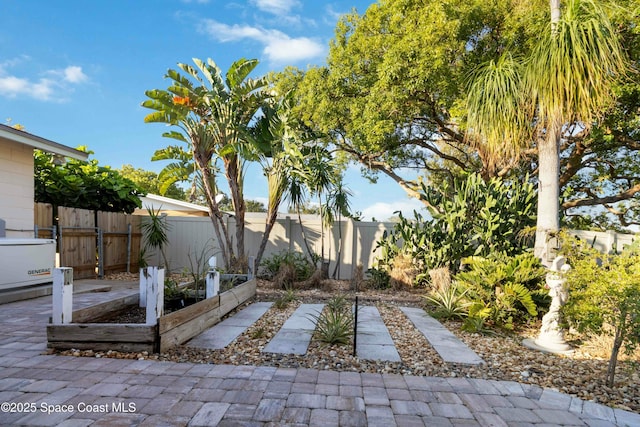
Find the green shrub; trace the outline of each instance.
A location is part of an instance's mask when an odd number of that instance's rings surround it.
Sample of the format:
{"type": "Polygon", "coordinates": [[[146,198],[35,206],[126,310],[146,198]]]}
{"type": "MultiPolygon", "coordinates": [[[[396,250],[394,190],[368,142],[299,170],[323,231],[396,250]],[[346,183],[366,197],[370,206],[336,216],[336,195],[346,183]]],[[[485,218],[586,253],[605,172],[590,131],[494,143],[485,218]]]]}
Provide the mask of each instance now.
{"type": "Polygon", "coordinates": [[[464,260],[466,271],[459,272],[455,277],[456,282],[465,289],[468,297],[473,303],[476,313],[487,313],[486,319],[503,328],[512,329],[515,323],[523,322],[538,314],[537,306],[534,297],[540,293],[546,293],[542,286],[545,271],[536,257],[529,252],[511,257],[496,255],[489,258],[475,257],[470,257],[464,260]]]}
{"type": "Polygon", "coordinates": [[[393,261],[400,254],[405,254],[413,260],[415,267],[424,272],[416,277],[416,286],[429,281],[428,270],[445,266],[455,273],[463,258],[471,256],[488,256],[492,254],[511,256],[521,253],[530,245],[526,231],[535,225],[536,194],[533,185],[528,182],[504,181],[496,178],[486,181],[476,173],[455,178],[453,184],[444,181],[440,186],[422,184],[421,198],[428,207],[431,220],[414,211],[414,219],[408,219],[399,214],[399,220],[392,232],[384,234],[382,239],[377,243],[375,250],[379,251],[378,268],[390,271],[394,268],[393,261]]]}
{"type": "Polygon", "coordinates": [[[562,309],[565,321],[578,331],[586,333],[605,334],[612,334],[614,339],[612,352],[610,356],[606,380],[609,387],[613,387],[619,351],[623,348],[631,354],[640,342],[640,246],[637,241],[632,247],[627,248],[619,255],[604,255],[589,247],[574,241],[570,243],[572,250],[569,264],[573,267],[566,275],[569,286],[569,299],[562,309]]]}
{"type": "Polygon", "coordinates": [[[440,290],[434,290],[424,297],[427,304],[435,305],[436,309],[429,313],[435,318],[448,320],[461,319],[467,316],[467,308],[468,304],[465,299],[466,291],[467,290],[461,291],[457,285],[452,285],[440,290]]]}
{"type": "Polygon", "coordinates": [[[374,289],[386,289],[390,287],[390,275],[386,270],[382,269],[375,268],[371,268],[367,270],[368,278],[366,282],[367,286],[374,289]]]}
{"type": "Polygon", "coordinates": [[[295,281],[303,281],[308,279],[312,275],[316,268],[314,260],[311,260],[302,253],[290,251],[281,251],[263,259],[260,265],[261,267],[260,277],[270,280],[280,271],[282,265],[285,264],[292,266],[295,271],[295,281]]]}

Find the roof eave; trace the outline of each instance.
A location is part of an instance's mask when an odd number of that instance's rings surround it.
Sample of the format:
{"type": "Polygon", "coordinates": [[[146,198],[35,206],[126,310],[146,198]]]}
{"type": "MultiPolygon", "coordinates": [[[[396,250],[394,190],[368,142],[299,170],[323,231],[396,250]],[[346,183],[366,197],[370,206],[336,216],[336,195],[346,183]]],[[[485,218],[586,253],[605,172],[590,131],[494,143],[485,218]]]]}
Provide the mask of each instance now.
{"type": "Polygon", "coordinates": [[[44,151],[83,161],[88,159],[89,154],[50,140],[4,125],[0,125],[0,138],[5,139],[19,143],[44,151]]]}

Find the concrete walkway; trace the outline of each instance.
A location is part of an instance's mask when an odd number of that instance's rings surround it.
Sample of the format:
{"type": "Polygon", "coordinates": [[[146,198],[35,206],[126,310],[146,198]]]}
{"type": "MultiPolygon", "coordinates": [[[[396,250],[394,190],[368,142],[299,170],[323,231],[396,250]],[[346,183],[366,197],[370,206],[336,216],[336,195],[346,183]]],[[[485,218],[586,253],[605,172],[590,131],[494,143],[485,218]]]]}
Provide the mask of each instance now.
{"type": "Polygon", "coordinates": [[[430,316],[421,308],[400,307],[404,314],[409,318],[416,328],[421,332],[444,361],[448,363],[455,363],[472,365],[476,365],[484,363],[483,359],[480,357],[461,341],[452,333],[436,320],[430,316]]]}
{"type": "Polygon", "coordinates": [[[274,304],[271,302],[259,302],[254,303],[237,313],[233,316],[226,319],[195,337],[187,343],[187,346],[199,348],[216,349],[222,349],[227,346],[243,333],[265,313],[274,304]]]}
{"type": "Polygon", "coordinates": [[[297,354],[302,355],[306,353],[316,326],[316,317],[320,315],[324,307],[324,304],[301,304],[283,325],[280,330],[270,341],[262,351],[264,352],[286,354],[297,354]]]}
{"type": "Polygon", "coordinates": [[[239,426],[335,426],[513,426],[635,426],[640,426],[640,415],[600,405],[536,386],[517,383],[463,378],[444,378],[266,367],[219,365],[98,358],[79,358],[41,354],[46,348],[46,324],[51,312],[51,297],[0,305],[0,402],[7,402],[0,412],[0,425],[115,426],[239,426]]]}
{"type": "Polygon", "coordinates": [[[356,353],[360,359],[400,362],[401,360],[390,334],[383,321],[378,310],[375,306],[359,306],[358,311],[358,319],[356,347],[356,353]]]}

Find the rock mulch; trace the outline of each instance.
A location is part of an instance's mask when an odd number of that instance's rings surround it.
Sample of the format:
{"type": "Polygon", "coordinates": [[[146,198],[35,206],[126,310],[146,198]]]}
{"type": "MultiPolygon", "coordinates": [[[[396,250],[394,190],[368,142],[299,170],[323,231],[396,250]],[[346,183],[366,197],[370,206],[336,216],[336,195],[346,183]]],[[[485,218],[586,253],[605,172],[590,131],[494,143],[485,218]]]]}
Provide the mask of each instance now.
{"type": "MultiPolygon", "coordinates": [[[[477,366],[445,364],[419,331],[415,329],[399,307],[404,306],[421,306],[422,298],[420,292],[398,291],[367,291],[360,294],[360,304],[376,305],[391,335],[402,360],[398,363],[364,360],[353,356],[351,346],[328,346],[313,338],[306,355],[290,355],[263,353],[261,351],[300,304],[323,302],[339,292],[348,293],[348,285],[334,283],[325,290],[305,290],[297,292],[298,299],[283,309],[273,307],[242,335],[224,350],[206,350],[181,346],[162,354],[72,351],[66,354],[100,357],[113,357],[164,360],[180,362],[215,363],[285,367],[304,367],[329,370],[449,377],[461,377],[515,381],[547,387],[591,401],[640,413],[640,360],[633,358],[619,362],[615,388],[605,386],[607,360],[589,355],[579,349],[573,356],[557,356],[540,353],[520,345],[523,338],[535,338],[539,325],[509,333],[486,335],[467,333],[460,330],[460,323],[444,322],[445,326],[485,360],[485,364],[477,366]]],[[[267,283],[261,282],[256,300],[273,301],[282,293],[271,288],[267,283]]]]}

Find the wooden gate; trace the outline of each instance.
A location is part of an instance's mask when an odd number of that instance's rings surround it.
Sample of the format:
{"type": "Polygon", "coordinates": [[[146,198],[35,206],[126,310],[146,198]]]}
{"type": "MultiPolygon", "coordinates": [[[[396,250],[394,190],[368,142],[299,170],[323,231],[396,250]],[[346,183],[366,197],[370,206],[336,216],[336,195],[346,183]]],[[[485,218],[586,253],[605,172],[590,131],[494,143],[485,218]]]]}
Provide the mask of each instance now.
{"type": "Polygon", "coordinates": [[[118,213],[97,211],[98,230],[101,234],[101,248],[102,262],[98,265],[102,266],[101,276],[117,272],[130,271],[138,271],[138,263],[141,234],[139,233],[140,227],[140,217],[118,213]]]}
{"type": "Polygon", "coordinates": [[[54,216],[54,210],[51,204],[36,203],[34,211],[39,238],[55,238],[58,242],[59,265],[74,268],[74,279],[102,277],[107,274],[127,271],[137,272],[139,268],[139,257],[141,241],[140,224],[140,217],[121,213],[95,211],[73,208],[57,207],[57,222],[54,216]]]}
{"type": "Polygon", "coordinates": [[[93,278],[97,277],[97,230],[95,222],[95,211],[74,208],[58,207],[58,221],[60,266],[73,267],[74,271],[74,279],[93,278]]]}

